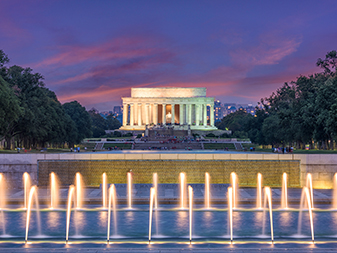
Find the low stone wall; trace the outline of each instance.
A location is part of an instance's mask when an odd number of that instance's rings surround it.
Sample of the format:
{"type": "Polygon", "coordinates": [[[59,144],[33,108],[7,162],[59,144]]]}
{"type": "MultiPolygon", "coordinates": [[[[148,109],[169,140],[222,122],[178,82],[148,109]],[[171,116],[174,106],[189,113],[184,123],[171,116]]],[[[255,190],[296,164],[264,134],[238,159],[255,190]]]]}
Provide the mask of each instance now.
{"type": "Polygon", "coordinates": [[[172,161],[177,160],[178,165],[181,161],[204,160],[227,160],[240,161],[252,160],[256,161],[260,160],[287,161],[299,161],[300,173],[300,186],[305,186],[305,181],[306,173],[312,173],[313,179],[313,187],[319,189],[331,189],[333,186],[333,177],[337,170],[337,155],[308,155],[286,154],[261,154],[252,152],[232,153],[222,152],[206,153],[180,152],[175,153],[167,152],[150,152],[128,151],[113,151],[110,153],[73,153],[51,154],[0,154],[0,172],[4,173],[9,188],[18,188],[22,187],[22,175],[26,170],[31,176],[33,184],[37,184],[38,178],[37,165],[39,161],[74,160],[168,160],[172,161]]]}
{"type": "Polygon", "coordinates": [[[186,182],[189,184],[205,184],[205,173],[208,172],[210,176],[212,184],[230,184],[230,173],[235,172],[238,176],[240,186],[247,186],[256,187],[257,173],[261,172],[263,175],[263,183],[270,186],[281,187],[282,179],[282,175],[285,171],[289,176],[288,187],[300,187],[300,167],[299,161],[259,160],[160,160],[63,160],[50,161],[47,160],[38,162],[38,186],[49,186],[49,176],[51,172],[55,172],[59,178],[59,182],[63,185],[69,185],[74,183],[75,175],[78,171],[82,174],[85,185],[92,186],[99,186],[102,182],[102,175],[105,171],[109,183],[123,184],[127,183],[127,172],[132,171],[133,184],[152,184],[153,173],[158,173],[158,183],[165,184],[179,184],[179,174],[183,171],[186,175],[186,182]]]}

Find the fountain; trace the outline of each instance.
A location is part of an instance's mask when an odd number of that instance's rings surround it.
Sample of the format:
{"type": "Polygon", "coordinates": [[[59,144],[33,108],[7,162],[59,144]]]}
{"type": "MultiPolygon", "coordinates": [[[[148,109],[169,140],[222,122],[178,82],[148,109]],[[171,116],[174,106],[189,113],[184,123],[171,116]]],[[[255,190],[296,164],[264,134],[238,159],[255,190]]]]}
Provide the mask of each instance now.
{"type": "Polygon", "coordinates": [[[232,172],[230,175],[230,179],[232,190],[233,202],[232,200],[233,209],[236,209],[237,207],[237,206],[239,199],[238,200],[239,193],[238,188],[239,190],[238,185],[238,178],[235,172],[232,172]]]}
{"type": "Polygon", "coordinates": [[[265,229],[266,211],[266,207],[268,201],[268,203],[270,219],[271,240],[273,243],[274,239],[273,224],[272,203],[272,196],[271,189],[268,187],[264,187],[264,202],[263,217],[262,234],[263,235],[265,235],[265,229]]]}
{"type": "Polygon", "coordinates": [[[58,208],[59,196],[59,189],[56,175],[53,171],[50,175],[50,196],[51,200],[50,209],[53,209],[58,208]]]}
{"type": "Polygon", "coordinates": [[[72,185],[69,187],[68,198],[67,210],[66,221],[66,242],[68,242],[69,234],[70,221],[71,211],[71,207],[72,199],[74,199],[75,189],[74,185],[72,185]]]}
{"type": "Polygon", "coordinates": [[[306,205],[308,208],[309,216],[311,232],[312,242],[314,242],[314,229],[313,220],[312,209],[313,209],[311,204],[312,202],[311,195],[309,191],[308,187],[303,187],[301,197],[300,208],[298,224],[298,235],[301,235],[302,221],[302,214],[305,209],[306,205]]]}
{"type": "Polygon", "coordinates": [[[205,190],[204,188],[205,196],[205,207],[206,209],[210,209],[210,178],[209,173],[206,172],[205,175],[205,190]]]}
{"type": "Polygon", "coordinates": [[[24,190],[24,209],[27,209],[28,203],[28,201],[27,201],[30,188],[31,188],[31,182],[29,174],[26,171],[24,174],[23,172],[23,176],[24,190]]]}
{"type": "Polygon", "coordinates": [[[262,175],[263,174],[259,173],[257,175],[257,191],[256,204],[256,208],[258,209],[262,209],[262,175]]]}
{"type": "Polygon", "coordinates": [[[132,176],[131,172],[128,172],[127,175],[127,188],[128,204],[128,209],[132,209],[132,176]]]}
{"type": "Polygon", "coordinates": [[[107,176],[105,172],[102,175],[102,208],[105,209],[107,208],[107,176]]]}
{"type": "Polygon", "coordinates": [[[158,208],[158,177],[157,173],[153,173],[153,185],[155,192],[155,201],[154,203],[156,211],[158,208]]]}
{"type": "Polygon", "coordinates": [[[109,242],[110,238],[110,233],[111,215],[111,204],[113,208],[114,224],[114,235],[117,236],[117,224],[116,201],[117,203],[116,196],[116,191],[115,186],[116,185],[112,184],[109,189],[109,198],[108,215],[108,221],[107,238],[107,242],[109,242]]]}
{"type": "MultiPolygon", "coordinates": [[[[223,199],[219,204],[212,206],[211,210],[207,208],[207,201],[203,202],[202,188],[197,186],[193,189],[191,185],[186,188],[186,177],[185,173],[180,173],[180,185],[176,184],[176,190],[181,190],[171,199],[158,199],[158,175],[153,173],[153,185],[150,189],[150,196],[148,204],[130,210],[123,208],[117,209],[117,191],[124,190],[125,185],[111,184],[106,193],[106,210],[101,208],[101,198],[98,194],[99,190],[90,190],[98,196],[93,200],[99,207],[91,207],[80,205],[78,211],[77,200],[78,196],[77,189],[82,190],[81,175],[76,173],[75,180],[76,186],[70,185],[68,192],[68,197],[60,200],[67,204],[56,204],[53,194],[59,192],[56,182],[57,174],[50,173],[51,204],[41,208],[41,215],[38,201],[37,186],[32,186],[29,190],[26,210],[13,208],[4,210],[4,204],[0,201],[3,230],[3,246],[11,243],[15,245],[19,242],[28,244],[28,236],[37,230],[34,240],[30,238],[29,244],[50,244],[55,240],[46,238],[59,238],[65,234],[65,242],[69,243],[69,233],[74,225],[75,235],[71,248],[79,244],[92,243],[92,245],[106,243],[115,247],[123,243],[139,245],[151,244],[150,247],[155,244],[159,245],[172,243],[189,244],[186,240],[182,243],[181,238],[187,238],[188,233],[190,247],[197,247],[202,244],[209,243],[213,246],[234,243],[234,225],[236,233],[235,245],[250,243],[266,243],[266,239],[274,244],[289,246],[315,242],[313,215],[318,222],[314,225],[318,239],[316,245],[321,245],[327,242],[337,244],[333,239],[337,232],[337,221],[331,209],[312,209],[313,200],[310,190],[307,186],[303,187],[301,196],[299,209],[286,210],[287,182],[287,173],[282,174],[282,197],[277,199],[276,194],[272,197],[272,189],[268,187],[263,187],[263,212],[255,208],[255,198],[248,199],[247,203],[238,209],[234,209],[235,197],[234,187],[237,193],[237,176],[233,173],[231,177],[232,186],[228,187],[227,194],[228,206],[223,199]],[[159,241],[153,240],[155,229],[158,236],[158,213],[160,212],[161,232],[159,241]],[[282,209],[273,212],[273,201],[283,200],[282,209]],[[169,201],[174,201],[183,195],[183,202],[179,201],[174,207],[166,205],[169,201]],[[26,216],[25,225],[13,225],[21,218],[22,214],[26,216]],[[297,239],[306,237],[309,232],[310,223],[310,242],[301,241],[297,239]],[[156,209],[156,199],[164,203],[161,207],[156,209]],[[298,222],[298,227],[294,228],[292,224],[298,222]],[[269,235],[268,216],[270,224],[270,240],[269,235]],[[225,238],[226,231],[225,223],[227,223],[228,230],[225,238]],[[32,209],[35,201],[36,208],[32,209]],[[4,220],[4,214],[6,219],[6,227],[4,220]],[[262,222],[262,236],[260,228],[262,222]],[[149,222],[147,232],[147,219],[149,222]]],[[[129,207],[129,187],[132,175],[128,174],[128,195],[123,197],[120,204],[129,207]]],[[[205,177],[205,196],[209,190],[210,177],[206,172],[205,177]]],[[[0,189],[2,193],[4,186],[4,177],[0,173],[0,189]]],[[[253,189],[242,189],[242,195],[244,196],[253,189]]],[[[108,178],[102,174],[102,185],[106,184],[108,178]]],[[[258,179],[258,185],[262,187],[262,174],[258,179]]],[[[308,187],[312,185],[310,175],[307,179],[308,187]]],[[[148,185],[143,185],[142,189],[148,190],[148,185]]],[[[333,183],[337,180],[335,174],[333,183]]],[[[54,239],[59,243],[59,239],[54,239]]]]}
{"type": "Polygon", "coordinates": [[[288,209],[288,201],[287,184],[287,173],[283,173],[282,180],[282,184],[281,201],[281,208],[284,209],[288,209]]]}
{"type": "Polygon", "coordinates": [[[233,190],[231,186],[230,188],[229,186],[227,195],[228,203],[228,218],[229,224],[230,238],[231,244],[233,241],[233,198],[234,200],[233,194],[233,190]]]}
{"type": "Polygon", "coordinates": [[[180,207],[181,209],[185,209],[185,198],[186,192],[185,194],[186,184],[186,178],[185,173],[180,173],[180,207]]]}
{"type": "Polygon", "coordinates": [[[193,213],[193,188],[190,186],[188,186],[189,202],[189,239],[191,244],[192,240],[192,231],[193,215],[192,217],[193,213]]]}
{"type": "Polygon", "coordinates": [[[311,208],[314,208],[313,192],[312,179],[312,175],[309,173],[308,172],[306,179],[306,187],[308,188],[310,195],[311,204],[311,208]]]}
{"type": "Polygon", "coordinates": [[[83,194],[83,182],[81,174],[78,172],[77,171],[75,178],[76,194],[76,209],[80,209],[82,208],[83,194]]]}
{"type": "Polygon", "coordinates": [[[35,194],[35,202],[37,215],[38,229],[38,234],[41,235],[41,222],[39,206],[37,192],[37,186],[32,186],[29,193],[28,203],[27,207],[26,216],[26,227],[25,242],[29,241],[28,240],[28,235],[30,222],[31,212],[33,201],[33,197],[35,194]]]}
{"type": "Polygon", "coordinates": [[[152,221],[153,207],[155,195],[155,189],[153,186],[150,190],[150,199],[149,216],[149,244],[151,241],[151,237],[152,231],[151,233],[152,227],[152,221]]]}

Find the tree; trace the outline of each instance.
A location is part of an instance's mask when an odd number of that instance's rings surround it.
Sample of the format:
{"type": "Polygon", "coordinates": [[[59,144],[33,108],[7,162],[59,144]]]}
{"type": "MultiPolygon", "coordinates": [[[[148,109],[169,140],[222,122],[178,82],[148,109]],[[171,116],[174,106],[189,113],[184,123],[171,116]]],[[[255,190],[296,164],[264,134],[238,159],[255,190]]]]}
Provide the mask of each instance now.
{"type": "MultiPolygon", "coordinates": [[[[67,137],[70,144],[71,147],[75,144],[79,143],[85,138],[91,137],[92,133],[91,128],[92,122],[91,118],[89,114],[86,110],[85,107],[81,106],[81,104],[76,101],[71,102],[63,104],[62,106],[65,111],[73,121],[74,125],[72,126],[76,126],[76,132],[72,131],[67,137]]],[[[71,128],[72,123],[69,123],[71,124],[66,126],[71,128]]]]}
{"type": "Polygon", "coordinates": [[[104,135],[105,135],[105,131],[107,126],[106,125],[106,121],[100,114],[93,110],[90,110],[89,113],[90,116],[92,121],[92,128],[93,136],[94,138],[98,138],[104,135]]]}
{"type": "MultiPolygon", "coordinates": [[[[15,94],[14,91],[6,81],[0,76],[0,140],[7,138],[8,141],[18,121],[20,116],[22,115],[23,111],[19,104],[20,103],[18,98],[15,94]]],[[[11,142],[6,142],[9,144],[11,142]]],[[[1,55],[1,50],[0,53],[1,55]]]]}
{"type": "Polygon", "coordinates": [[[337,62],[337,54],[336,50],[334,50],[332,51],[327,53],[325,59],[323,59],[319,58],[316,63],[317,66],[321,67],[326,75],[334,76],[336,74],[337,62]]]}
{"type": "Polygon", "coordinates": [[[246,131],[246,125],[253,116],[245,111],[243,110],[239,110],[235,112],[230,114],[225,117],[219,122],[216,123],[216,127],[223,130],[227,129],[231,130],[236,137],[241,137],[246,138],[247,134],[246,131]],[[239,132],[239,135],[235,134],[235,132],[239,132]]]}
{"type": "Polygon", "coordinates": [[[113,114],[109,114],[106,118],[106,130],[110,130],[119,129],[121,126],[121,124],[118,119],[115,118],[113,114]]]}

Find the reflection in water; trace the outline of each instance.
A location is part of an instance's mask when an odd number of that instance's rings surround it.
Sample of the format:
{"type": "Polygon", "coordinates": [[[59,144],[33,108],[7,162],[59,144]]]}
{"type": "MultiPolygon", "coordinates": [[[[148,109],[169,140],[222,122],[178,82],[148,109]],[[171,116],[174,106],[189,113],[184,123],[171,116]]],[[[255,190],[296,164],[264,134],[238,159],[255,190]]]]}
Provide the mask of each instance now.
{"type": "Polygon", "coordinates": [[[48,219],[47,220],[48,227],[51,229],[55,229],[59,227],[60,223],[60,219],[61,213],[59,212],[48,212],[47,215],[48,219]]]}
{"type": "Polygon", "coordinates": [[[242,217],[243,213],[242,212],[234,211],[233,212],[233,234],[235,234],[235,229],[237,228],[241,228],[243,226],[242,221],[242,217]]]}
{"type": "Polygon", "coordinates": [[[107,225],[108,213],[105,211],[100,211],[99,214],[99,225],[102,227],[106,227],[107,225]]]}
{"type": "Polygon", "coordinates": [[[291,216],[290,212],[280,212],[279,216],[280,216],[279,218],[280,222],[282,225],[283,226],[290,226],[291,216]]]}
{"type": "MultiPolygon", "coordinates": [[[[254,212],[254,226],[258,228],[262,228],[263,216],[263,212],[254,212]]],[[[265,220],[268,222],[269,222],[269,220],[265,220]]]]}
{"type": "Polygon", "coordinates": [[[129,224],[130,224],[134,221],[135,217],[135,213],[131,211],[129,211],[125,213],[125,222],[129,224]]]}
{"type": "Polygon", "coordinates": [[[206,228],[211,228],[212,226],[213,217],[213,213],[211,212],[204,212],[203,215],[204,224],[206,228]]]}
{"type": "Polygon", "coordinates": [[[80,211],[75,211],[74,214],[74,220],[76,233],[77,235],[81,234],[81,231],[82,233],[84,227],[86,224],[86,220],[84,216],[85,216],[84,212],[80,211]]]}
{"type": "Polygon", "coordinates": [[[188,212],[182,211],[178,211],[177,214],[177,218],[176,220],[177,226],[180,230],[187,229],[188,227],[188,212]]]}

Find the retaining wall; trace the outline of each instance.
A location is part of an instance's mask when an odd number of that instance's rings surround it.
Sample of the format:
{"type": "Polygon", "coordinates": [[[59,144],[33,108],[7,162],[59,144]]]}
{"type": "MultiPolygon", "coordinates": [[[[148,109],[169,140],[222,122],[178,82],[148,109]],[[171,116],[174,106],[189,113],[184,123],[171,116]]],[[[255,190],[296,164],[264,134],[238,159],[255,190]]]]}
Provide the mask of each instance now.
{"type": "MultiPolygon", "coordinates": [[[[0,172],[4,173],[6,179],[10,188],[22,188],[22,174],[26,171],[30,174],[34,184],[38,184],[38,162],[64,160],[73,160],[86,161],[93,160],[98,161],[119,160],[136,161],[140,160],[157,161],[166,160],[168,164],[179,164],[191,162],[192,163],[206,161],[245,161],[249,160],[254,161],[294,161],[299,163],[299,181],[300,186],[305,186],[305,176],[308,172],[312,173],[313,179],[313,187],[319,189],[331,189],[333,186],[333,176],[337,171],[337,155],[330,155],[326,154],[318,155],[276,154],[243,153],[219,153],[221,152],[207,153],[179,152],[175,153],[167,152],[159,152],[120,151],[108,153],[72,153],[50,154],[0,154],[0,172]]],[[[214,175],[211,180],[217,180],[218,175],[214,175]]],[[[268,174],[273,173],[273,170],[267,172],[268,174]]],[[[263,177],[269,177],[266,173],[263,177]]],[[[263,174],[265,172],[259,171],[263,174]]]]}

